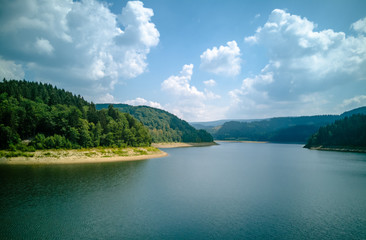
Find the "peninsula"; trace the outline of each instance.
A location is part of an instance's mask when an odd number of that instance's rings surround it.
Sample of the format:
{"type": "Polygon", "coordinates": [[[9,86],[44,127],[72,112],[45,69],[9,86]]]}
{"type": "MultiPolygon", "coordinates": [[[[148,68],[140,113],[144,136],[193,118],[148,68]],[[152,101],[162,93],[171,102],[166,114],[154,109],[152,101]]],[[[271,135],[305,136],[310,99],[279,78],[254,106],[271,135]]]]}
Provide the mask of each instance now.
{"type": "Polygon", "coordinates": [[[79,94],[78,96],[49,84],[4,79],[0,84],[0,164],[58,164],[127,161],[147,159],[167,156],[167,154],[157,148],[200,146],[206,146],[215,144],[211,135],[204,130],[196,130],[186,122],[163,110],[145,107],[134,107],[127,105],[98,105],[85,101],[79,94]],[[169,143],[159,144],[158,140],[169,143]],[[157,145],[151,147],[152,142],[157,145]]]}
{"type": "Polygon", "coordinates": [[[349,117],[345,117],[344,119],[338,120],[333,123],[320,128],[317,132],[310,137],[307,144],[303,147],[317,150],[332,151],[355,152],[366,153],[366,115],[362,114],[355,114],[349,117]]]}
{"type": "Polygon", "coordinates": [[[49,150],[38,150],[34,152],[25,152],[19,156],[12,156],[12,152],[4,150],[0,151],[0,164],[20,165],[59,164],[70,164],[93,163],[118,162],[144,160],[163,157],[167,156],[168,154],[154,147],[127,147],[125,148],[101,148],[79,149],[60,150],[55,149],[49,150]]]}

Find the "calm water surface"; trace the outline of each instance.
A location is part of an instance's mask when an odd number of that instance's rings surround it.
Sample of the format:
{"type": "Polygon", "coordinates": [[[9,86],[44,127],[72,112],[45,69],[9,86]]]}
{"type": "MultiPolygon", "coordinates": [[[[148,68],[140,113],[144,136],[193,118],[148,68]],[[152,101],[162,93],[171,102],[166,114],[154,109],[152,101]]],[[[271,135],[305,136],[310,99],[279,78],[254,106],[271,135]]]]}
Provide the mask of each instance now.
{"type": "Polygon", "coordinates": [[[217,146],[194,148],[165,149],[169,157],[142,161],[98,164],[50,166],[0,166],[0,239],[366,239],[366,154],[313,151],[305,149],[298,145],[246,143],[221,143],[217,146]]]}

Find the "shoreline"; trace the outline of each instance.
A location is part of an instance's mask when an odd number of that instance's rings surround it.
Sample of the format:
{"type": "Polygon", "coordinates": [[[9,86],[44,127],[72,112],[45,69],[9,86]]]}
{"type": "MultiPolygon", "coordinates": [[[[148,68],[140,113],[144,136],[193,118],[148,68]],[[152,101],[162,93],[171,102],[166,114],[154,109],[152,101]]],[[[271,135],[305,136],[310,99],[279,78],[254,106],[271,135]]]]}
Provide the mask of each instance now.
{"type": "Polygon", "coordinates": [[[359,153],[366,153],[366,148],[362,148],[356,147],[355,148],[349,147],[327,147],[320,146],[316,147],[310,147],[307,149],[311,150],[328,151],[346,152],[359,153]]]}
{"type": "Polygon", "coordinates": [[[264,141],[257,141],[241,140],[216,140],[216,142],[233,142],[248,143],[268,143],[270,142],[264,141]]]}
{"type": "Polygon", "coordinates": [[[165,152],[153,147],[128,147],[126,148],[112,148],[100,149],[96,148],[77,150],[73,149],[69,150],[42,150],[34,152],[32,157],[26,157],[22,156],[18,157],[0,157],[0,164],[11,165],[43,165],[66,164],[73,164],[96,163],[117,162],[136,161],[164,157],[169,155],[165,152]]]}
{"type": "Polygon", "coordinates": [[[193,147],[204,147],[208,146],[219,145],[215,142],[207,142],[195,143],[173,142],[168,142],[164,143],[152,143],[151,146],[161,149],[160,148],[176,148],[193,147]]]}

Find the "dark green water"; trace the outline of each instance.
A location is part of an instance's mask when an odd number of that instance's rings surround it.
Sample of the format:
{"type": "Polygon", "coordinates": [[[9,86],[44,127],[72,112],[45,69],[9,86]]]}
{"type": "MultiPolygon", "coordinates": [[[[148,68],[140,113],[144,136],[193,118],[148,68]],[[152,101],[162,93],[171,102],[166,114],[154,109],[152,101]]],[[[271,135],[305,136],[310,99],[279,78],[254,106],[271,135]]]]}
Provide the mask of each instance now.
{"type": "Polygon", "coordinates": [[[75,165],[49,166],[0,166],[0,239],[366,239],[366,154],[313,151],[304,149],[299,145],[244,143],[223,143],[218,146],[194,148],[166,149],[170,157],[135,162],[75,165]]]}

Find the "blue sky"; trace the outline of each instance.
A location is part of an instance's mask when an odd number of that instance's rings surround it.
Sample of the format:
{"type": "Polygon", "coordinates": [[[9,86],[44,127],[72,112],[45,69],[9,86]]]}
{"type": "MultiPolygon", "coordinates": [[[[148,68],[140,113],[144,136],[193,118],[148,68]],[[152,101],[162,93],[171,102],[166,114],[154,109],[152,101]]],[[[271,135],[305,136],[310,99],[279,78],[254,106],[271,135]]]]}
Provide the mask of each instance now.
{"type": "Polygon", "coordinates": [[[237,0],[219,1],[212,0],[200,1],[157,0],[135,1],[77,1],[1,0],[0,19],[0,77],[49,82],[95,102],[121,102],[137,105],[142,104],[161,108],[169,111],[188,121],[205,121],[229,118],[234,119],[323,114],[337,114],[353,108],[366,105],[366,1],[241,1],[237,0]]]}

